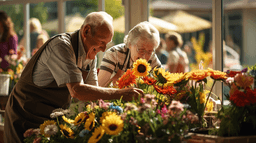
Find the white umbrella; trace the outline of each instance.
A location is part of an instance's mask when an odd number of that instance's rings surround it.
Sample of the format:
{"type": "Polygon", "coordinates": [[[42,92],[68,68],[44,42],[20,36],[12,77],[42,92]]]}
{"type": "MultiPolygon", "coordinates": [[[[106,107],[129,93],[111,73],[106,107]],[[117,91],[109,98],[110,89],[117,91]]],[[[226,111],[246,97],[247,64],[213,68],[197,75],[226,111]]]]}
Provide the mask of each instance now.
{"type": "Polygon", "coordinates": [[[166,16],[162,18],[164,20],[172,23],[176,25],[178,28],[177,32],[182,33],[188,33],[211,28],[211,22],[194,15],[188,13],[184,11],[179,10],[170,13],[166,16]]]}
{"type": "MultiPolygon", "coordinates": [[[[171,23],[155,17],[150,16],[149,18],[149,22],[154,26],[157,28],[160,33],[168,33],[170,31],[176,31],[178,29],[177,26],[171,23]]],[[[120,32],[123,33],[125,32],[125,20],[124,16],[122,16],[118,18],[113,20],[114,31],[120,32]]]]}

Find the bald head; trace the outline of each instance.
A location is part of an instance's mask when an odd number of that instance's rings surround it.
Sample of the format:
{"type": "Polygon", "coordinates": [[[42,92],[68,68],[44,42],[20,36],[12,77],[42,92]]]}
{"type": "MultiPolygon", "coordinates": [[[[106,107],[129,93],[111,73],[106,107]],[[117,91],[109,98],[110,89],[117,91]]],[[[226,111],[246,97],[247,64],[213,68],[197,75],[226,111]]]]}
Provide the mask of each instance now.
{"type": "Polygon", "coordinates": [[[88,25],[90,25],[92,32],[92,34],[94,34],[98,28],[99,26],[106,25],[111,31],[113,28],[113,20],[112,16],[107,13],[103,11],[99,11],[101,12],[95,12],[89,13],[86,17],[81,29],[85,26],[88,25]]]}

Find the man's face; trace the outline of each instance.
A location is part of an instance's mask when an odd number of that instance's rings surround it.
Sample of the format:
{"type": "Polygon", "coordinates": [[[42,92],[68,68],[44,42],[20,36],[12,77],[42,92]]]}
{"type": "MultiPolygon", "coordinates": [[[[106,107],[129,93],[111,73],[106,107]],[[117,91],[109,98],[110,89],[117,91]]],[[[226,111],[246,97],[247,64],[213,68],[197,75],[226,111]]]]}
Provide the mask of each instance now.
{"type": "Polygon", "coordinates": [[[97,53],[100,51],[104,52],[106,50],[106,46],[112,39],[114,34],[113,29],[110,25],[104,24],[103,25],[97,28],[95,33],[89,32],[86,35],[86,40],[84,44],[86,45],[87,49],[87,58],[90,59],[94,59],[97,53]]]}

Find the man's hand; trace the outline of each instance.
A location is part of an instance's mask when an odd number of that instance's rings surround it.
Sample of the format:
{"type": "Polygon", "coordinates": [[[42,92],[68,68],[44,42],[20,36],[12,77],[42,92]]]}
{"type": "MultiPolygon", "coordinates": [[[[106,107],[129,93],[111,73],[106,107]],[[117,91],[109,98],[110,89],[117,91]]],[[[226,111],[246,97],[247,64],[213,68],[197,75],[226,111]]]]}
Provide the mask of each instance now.
{"type": "Polygon", "coordinates": [[[131,88],[121,89],[118,90],[119,94],[123,95],[123,98],[122,99],[126,101],[132,101],[134,98],[135,100],[138,99],[139,94],[140,95],[144,96],[144,94],[143,90],[137,88],[129,87],[131,88]]]}

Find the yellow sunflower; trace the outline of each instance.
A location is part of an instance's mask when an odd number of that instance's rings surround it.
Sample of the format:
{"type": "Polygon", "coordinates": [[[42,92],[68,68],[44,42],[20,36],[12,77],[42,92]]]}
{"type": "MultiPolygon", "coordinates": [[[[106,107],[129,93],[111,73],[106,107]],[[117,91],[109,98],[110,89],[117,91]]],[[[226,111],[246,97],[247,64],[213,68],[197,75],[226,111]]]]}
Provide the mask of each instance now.
{"type": "Polygon", "coordinates": [[[102,123],[106,116],[108,116],[112,114],[116,114],[116,112],[104,112],[100,118],[100,122],[102,123]]]}
{"type": "Polygon", "coordinates": [[[170,74],[171,73],[162,68],[154,68],[154,72],[153,72],[155,77],[157,78],[157,82],[158,82],[162,84],[166,84],[167,82],[171,80],[170,74]]]}
{"type": "Polygon", "coordinates": [[[64,125],[62,124],[58,127],[60,127],[60,130],[63,135],[67,138],[69,138],[73,139],[74,137],[74,133],[72,129],[66,126],[66,124],[64,125]]]}
{"type": "Polygon", "coordinates": [[[70,124],[74,124],[74,120],[66,118],[65,116],[62,116],[62,118],[65,122],[70,124]]]}
{"type": "Polygon", "coordinates": [[[105,118],[102,123],[102,126],[104,130],[105,130],[107,134],[112,135],[118,135],[123,129],[123,125],[124,127],[123,121],[120,116],[119,116],[115,114],[111,114],[111,115],[105,117],[105,118]]]}
{"type": "Polygon", "coordinates": [[[84,126],[86,130],[89,130],[90,131],[94,128],[95,124],[95,114],[94,113],[90,113],[89,116],[89,117],[86,121],[84,126]]]}
{"type": "Polygon", "coordinates": [[[89,117],[87,113],[82,113],[84,112],[80,113],[76,116],[76,117],[74,121],[74,125],[78,125],[81,124],[81,123],[86,121],[89,117]]]}
{"type": "Polygon", "coordinates": [[[105,132],[103,128],[101,127],[103,126],[100,126],[96,128],[92,134],[93,135],[89,138],[88,143],[96,143],[101,139],[105,132]]]}
{"type": "Polygon", "coordinates": [[[45,134],[44,131],[45,127],[48,125],[54,125],[57,123],[53,120],[48,120],[44,121],[44,123],[40,125],[40,130],[41,134],[45,136],[46,137],[50,137],[50,135],[49,134],[45,134]]]}
{"type": "Polygon", "coordinates": [[[172,85],[180,82],[185,79],[185,74],[183,73],[170,73],[168,79],[167,83],[168,85],[172,85]]]}
{"type": "Polygon", "coordinates": [[[149,71],[151,70],[151,67],[149,63],[144,59],[139,59],[134,63],[133,64],[133,68],[132,70],[134,71],[134,75],[136,75],[138,77],[143,76],[147,76],[149,71]]]}

